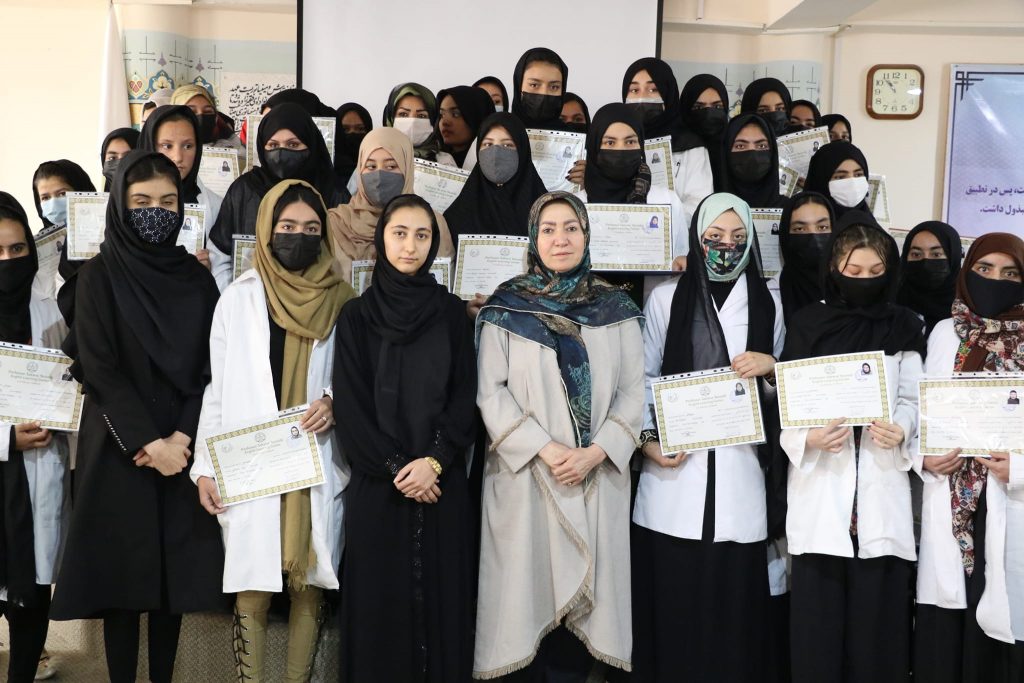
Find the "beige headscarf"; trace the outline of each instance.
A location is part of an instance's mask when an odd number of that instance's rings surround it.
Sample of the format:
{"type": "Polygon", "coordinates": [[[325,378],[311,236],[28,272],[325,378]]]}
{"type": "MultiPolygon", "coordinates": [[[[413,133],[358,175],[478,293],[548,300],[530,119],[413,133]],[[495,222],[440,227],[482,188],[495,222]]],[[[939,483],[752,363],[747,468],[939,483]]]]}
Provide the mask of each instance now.
{"type": "Polygon", "coordinates": [[[171,97],[170,104],[175,105],[186,105],[188,101],[197,96],[202,96],[208,100],[212,106],[216,109],[216,102],[212,93],[202,86],[191,84],[177,87],[173,92],[171,97]]]}
{"type": "MultiPolygon", "coordinates": [[[[356,295],[353,289],[334,272],[333,248],[330,239],[324,239],[318,260],[302,272],[289,271],[272,255],[273,217],[277,204],[286,190],[295,185],[303,185],[320,197],[315,188],[301,180],[289,179],[276,184],[261,200],[256,223],[256,245],[254,267],[263,282],[268,308],[275,323],[286,331],[282,376],[280,409],[306,404],[308,368],[314,340],[323,340],[329,336],[344,303],[356,295]]],[[[282,570],[288,574],[290,585],[298,589],[305,588],[308,569],[316,563],[311,537],[312,528],[310,494],[309,488],[284,494],[281,509],[282,570]]]]}
{"type": "MultiPolygon", "coordinates": [[[[374,234],[384,207],[375,207],[366,196],[360,172],[370,155],[378,149],[384,149],[392,155],[404,177],[403,194],[414,193],[414,164],[415,156],[412,144],[406,135],[391,127],[375,128],[366,135],[360,146],[356,170],[357,189],[349,203],[330,209],[328,213],[328,220],[335,245],[335,257],[339,264],[343,278],[350,279],[352,261],[375,259],[374,234]]],[[[454,251],[449,229],[442,215],[435,211],[439,227],[441,240],[438,252],[438,257],[450,257],[454,251]]]]}

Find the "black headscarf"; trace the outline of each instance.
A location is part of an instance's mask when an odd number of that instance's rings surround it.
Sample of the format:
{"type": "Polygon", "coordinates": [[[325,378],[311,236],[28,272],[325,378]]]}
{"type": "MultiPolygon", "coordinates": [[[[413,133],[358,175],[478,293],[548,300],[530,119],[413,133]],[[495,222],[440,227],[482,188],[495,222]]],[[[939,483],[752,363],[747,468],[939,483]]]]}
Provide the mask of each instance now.
{"type": "Polygon", "coordinates": [[[592,121],[588,106],[584,100],[577,94],[569,92],[565,92],[563,96],[563,108],[567,102],[575,102],[579,104],[585,120],[583,124],[568,122],[563,122],[564,126],[571,131],[586,134],[589,130],[592,121]]]}
{"type": "Polygon", "coordinates": [[[159,128],[170,117],[187,121],[192,127],[195,133],[196,151],[194,161],[191,169],[186,177],[182,179],[181,188],[182,197],[185,203],[197,203],[199,193],[198,180],[203,148],[198,120],[190,108],[184,105],[164,105],[156,108],[147,120],[141,132],[138,149],[149,152],[159,152],[158,141],[159,128]]]}
{"type": "Polygon", "coordinates": [[[494,128],[500,126],[506,130],[515,142],[518,159],[518,170],[510,180],[499,187],[485,178],[479,164],[474,168],[459,195],[444,214],[453,240],[457,242],[459,235],[479,233],[518,236],[527,236],[530,210],[535,200],[545,193],[546,189],[532,161],[531,149],[525,127],[520,120],[509,112],[492,114],[481,125],[476,145],[479,156],[481,140],[494,128]]]}
{"type": "Polygon", "coordinates": [[[509,112],[510,106],[510,102],[506,88],[501,80],[493,76],[485,76],[473,83],[473,87],[479,87],[484,84],[493,84],[501,91],[503,103],[504,112],[509,112]]]}
{"type": "Polygon", "coordinates": [[[791,115],[794,108],[798,106],[804,106],[812,110],[814,121],[814,127],[818,127],[822,125],[822,117],[820,111],[816,105],[808,100],[794,100],[787,108],[787,113],[791,115]]]}
{"type": "Polygon", "coordinates": [[[21,344],[32,344],[32,334],[30,309],[33,281],[38,268],[38,257],[34,237],[28,223],[27,214],[19,202],[10,193],[0,192],[0,220],[4,219],[13,220],[21,225],[29,253],[22,257],[8,259],[0,261],[0,341],[21,344]]]}
{"type": "Polygon", "coordinates": [[[829,187],[832,176],[836,170],[845,160],[854,159],[862,167],[865,178],[869,177],[869,170],[867,161],[861,150],[852,144],[844,141],[836,141],[822,146],[811,156],[807,177],[804,184],[804,190],[820,193],[827,197],[832,205],[833,211],[837,218],[841,218],[848,212],[854,210],[870,212],[867,202],[867,197],[855,207],[845,207],[839,204],[832,198],[829,187]]]}
{"type": "Polygon", "coordinates": [[[930,334],[933,327],[940,321],[951,316],[951,307],[955,297],[957,280],[959,275],[964,254],[959,234],[951,225],[938,221],[927,221],[919,224],[908,233],[904,242],[901,257],[901,276],[897,302],[920,314],[926,321],[926,334],[930,334]],[[946,255],[945,259],[948,265],[948,272],[940,282],[930,286],[913,278],[908,271],[935,260],[927,259],[910,263],[908,257],[914,237],[921,232],[932,233],[941,244],[946,255]]]}
{"type": "Polygon", "coordinates": [[[598,163],[602,138],[612,124],[620,122],[630,126],[639,138],[639,149],[642,155],[645,139],[645,129],[638,112],[626,104],[612,103],[604,106],[596,113],[586,140],[587,157],[590,161],[586,164],[584,184],[588,202],[603,203],[646,203],[651,183],[651,175],[645,161],[641,160],[637,175],[625,181],[615,180],[604,175],[598,163]]]}
{"type": "MultiPolygon", "coordinates": [[[[100,163],[105,165],[105,159],[109,145],[115,140],[122,139],[129,145],[130,149],[135,149],[138,145],[140,133],[133,128],[127,127],[115,129],[108,134],[101,144],[100,163]]],[[[109,192],[111,180],[104,175],[105,180],[103,192],[109,192]]]]}
{"type": "Polygon", "coordinates": [[[339,181],[347,181],[356,168],[357,164],[359,147],[365,134],[345,134],[341,126],[343,117],[350,112],[356,112],[365,127],[365,133],[370,132],[373,128],[371,115],[363,106],[357,103],[351,102],[341,105],[336,112],[336,117],[338,121],[338,128],[336,132],[336,151],[334,165],[336,177],[339,181]]]}
{"type": "Polygon", "coordinates": [[[33,195],[36,211],[46,229],[54,224],[43,216],[41,202],[38,190],[36,188],[36,182],[42,178],[59,177],[66,181],[73,192],[95,192],[96,188],[89,176],[80,165],[74,162],[66,159],[57,160],[44,162],[38,166],[33,176],[33,195]]]}
{"type": "Polygon", "coordinates": [[[724,185],[727,192],[734,193],[754,208],[782,208],[786,202],[780,195],[778,147],[775,134],[763,118],[755,114],[740,114],[731,120],[722,139],[722,147],[724,174],[724,185]],[[742,181],[735,177],[729,166],[729,159],[732,152],[733,142],[743,128],[750,123],[755,123],[760,126],[768,141],[771,160],[768,173],[760,180],[752,183],[742,181]]]}
{"type": "Polygon", "coordinates": [[[787,114],[792,103],[792,97],[786,85],[780,80],[773,78],[761,78],[751,82],[744,91],[741,103],[741,113],[756,113],[761,97],[768,92],[775,92],[779,94],[784,102],[787,114]]]}
{"type": "Polygon", "coordinates": [[[723,138],[728,124],[729,106],[729,94],[723,82],[718,78],[710,74],[700,74],[693,77],[684,85],[680,98],[680,116],[689,129],[700,136],[708,153],[716,192],[724,190],[726,168],[725,166],[726,158],[723,152],[723,138]],[[725,116],[721,132],[709,134],[703,131],[693,107],[702,93],[709,88],[715,89],[724,105],[725,116]]]}
{"type": "Polygon", "coordinates": [[[827,266],[821,270],[825,302],[807,305],[793,314],[792,325],[788,326],[783,360],[794,360],[821,356],[881,350],[889,356],[903,351],[914,351],[924,356],[925,340],[920,319],[909,309],[894,303],[899,277],[899,253],[894,239],[882,228],[869,213],[852,210],[840,219],[838,225],[834,226],[828,249],[830,255],[834,254],[835,245],[843,233],[857,226],[864,226],[880,235],[886,246],[885,262],[888,287],[875,303],[865,307],[852,306],[843,299],[833,276],[837,255],[830,256],[827,266]]]}
{"type": "Polygon", "coordinates": [[[850,139],[848,142],[852,142],[852,127],[848,119],[844,116],[840,114],[827,114],[821,116],[821,125],[827,126],[830,131],[835,125],[835,124],[840,122],[844,123],[849,133],[850,139]]]}
{"type": "Polygon", "coordinates": [[[274,108],[282,104],[291,103],[301,106],[310,116],[325,117],[335,117],[337,113],[334,109],[324,104],[316,94],[301,88],[292,88],[277,92],[264,103],[262,108],[274,108]]]}
{"type": "Polygon", "coordinates": [[[158,153],[136,149],[123,158],[116,174],[106,212],[104,238],[100,246],[100,252],[120,315],[165,378],[185,394],[193,395],[201,393],[209,377],[209,332],[214,309],[219,295],[216,283],[208,269],[176,242],[183,218],[184,202],[180,191],[178,205],[179,225],[163,243],[154,245],[142,240],[128,225],[127,192],[129,188],[126,177],[135,166],[152,157],[167,159],[158,153]]]}
{"type": "Polygon", "coordinates": [[[528,65],[534,62],[545,62],[556,66],[560,69],[562,76],[562,93],[568,89],[568,67],[558,54],[548,48],[536,47],[528,50],[522,55],[515,67],[513,78],[513,89],[511,105],[511,112],[519,117],[527,129],[560,130],[567,130],[557,114],[551,119],[544,121],[532,120],[524,113],[521,104],[522,91],[525,71],[528,65]]]}
{"type": "Polygon", "coordinates": [[[783,259],[783,266],[779,277],[781,298],[783,306],[785,319],[788,325],[796,311],[811,303],[820,302],[823,298],[821,270],[828,257],[827,247],[828,235],[815,236],[802,234],[796,235],[790,234],[792,216],[795,210],[809,203],[810,198],[818,198],[818,205],[823,205],[829,216],[830,227],[834,227],[835,219],[828,199],[817,192],[801,192],[790,199],[781,216],[779,228],[779,239],[780,249],[783,259]],[[810,254],[806,247],[813,240],[821,239],[825,238],[826,246],[822,248],[818,259],[809,258],[810,254]]]}
{"type": "Polygon", "coordinates": [[[654,139],[666,136],[672,136],[672,151],[677,153],[702,146],[703,140],[694,132],[689,129],[680,113],[679,89],[677,80],[670,66],[661,59],[649,57],[637,60],[628,67],[623,78],[622,89],[622,100],[626,101],[631,81],[639,71],[646,70],[655,84],[664,103],[664,111],[656,118],[644,124],[647,139],[654,139]]]}
{"type": "MultiPolygon", "coordinates": [[[[451,96],[461,113],[462,118],[470,129],[474,139],[478,137],[479,130],[482,123],[488,116],[495,113],[494,103],[486,92],[479,88],[471,86],[457,86],[439,91],[437,95],[438,111],[440,111],[441,104],[446,96],[451,96]]],[[[457,152],[444,146],[445,150],[449,152],[460,166],[463,164],[470,148],[457,152]]]]}

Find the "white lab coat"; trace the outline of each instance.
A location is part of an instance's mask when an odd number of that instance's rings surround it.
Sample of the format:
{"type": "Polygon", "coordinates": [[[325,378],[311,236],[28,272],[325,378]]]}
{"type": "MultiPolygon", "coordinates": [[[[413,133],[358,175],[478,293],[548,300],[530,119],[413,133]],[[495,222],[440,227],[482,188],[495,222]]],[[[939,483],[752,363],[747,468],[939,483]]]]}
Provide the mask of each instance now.
{"type": "MultiPolygon", "coordinates": [[[[701,539],[707,484],[708,450],[692,451],[678,468],[663,468],[644,458],[633,514],[634,523],[652,530],[679,538],[697,540],[701,539]]],[[[715,542],[751,543],[764,540],[767,535],[764,475],[758,460],[756,445],[717,448],[715,454],[715,542]]],[[[654,428],[653,396],[650,382],[660,376],[672,301],[678,278],[674,278],[654,288],[645,308],[644,343],[646,398],[644,429],[654,428]]],[[[730,359],[746,351],[748,326],[746,277],[741,276],[718,313],[730,359]]],[[[785,335],[781,304],[774,296],[776,311],[774,330],[774,356],[781,353],[785,335]]],[[[771,396],[775,389],[762,380],[760,390],[771,396]]]]}
{"type": "MultiPolygon", "coordinates": [[[[647,204],[671,205],[672,241],[673,257],[687,254],[689,246],[688,238],[690,225],[690,219],[685,210],[682,202],[676,194],[666,188],[658,186],[651,186],[647,196],[647,204]]],[[[573,194],[586,204],[588,200],[586,190],[582,189],[573,194]]]]}
{"type": "Polygon", "coordinates": [[[859,467],[855,458],[852,430],[840,453],[824,452],[806,447],[807,428],[783,429],[780,441],[790,460],[788,492],[787,538],[791,555],[815,553],[853,558],[853,545],[849,531],[855,491],[857,495],[859,557],[865,559],[892,555],[910,561],[916,560],[909,477],[912,461],[910,444],[917,427],[917,383],[922,373],[922,361],[918,352],[903,352],[884,356],[888,394],[895,397],[892,413],[892,422],[901,426],[906,436],[904,443],[897,448],[885,449],[875,444],[866,430],[861,440],[859,467]]]}
{"type": "MultiPolygon", "coordinates": [[[[195,446],[195,460],[190,472],[193,482],[202,476],[216,478],[205,441],[206,437],[277,413],[278,409],[269,357],[270,336],[267,305],[262,280],[254,269],[245,273],[224,292],[215,310],[210,337],[212,380],[205,391],[195,446]]],[[[280,496],[275,496],[234,505],[219,516],[225,548],[223,591],[229,593],[250,590],[277,592],[282,591],[282,567],[280,537],[280,496]]],[[[350,478],[350,471],[335,443],[333,430],[317,436],[320,445],[325,483],[311,489],[312,544],[317,563],[308,570],[308,584],[327,589],[338,589],[338,572],[342,547],[342,493],[350,478]]],[[[320,398],[331,388],[334,354],[334,331],[326,340],[314,342],[307,381],[307,398],[311,402],[320,398]]]]}
{"type": "Polygon", "coordinates": [[[701,201],[714,192],[713,176],[708,152],[704,145],[681,152],[672,153],[673,173],[673,183],[675,191],[683,205],[684,217],[684,228],[688,229],[692,217],[701,201]]]}
{"type": "MultiPolygon", "coordinates": [[[[75,436],[60,432],[52,432],[52,441],[46,448],[28,450],[22,453],[28,483],[33,523],[36,584],[48,585],[53,583],[64,518],[64,479],[69,460],[69,440],[75,436]]],[[[30,302],[30,311],[33,346],[55,349],[59,349],[68,332],[55,301],[49,298],[38,298],[34,293],[30,302]]],[[[0,461],[7,461],[13,445],[11,441],[11,424],[0,421],[0,461]]],[[[0,600],[7,600],[7,589],[0,589],[0,600]]]]}

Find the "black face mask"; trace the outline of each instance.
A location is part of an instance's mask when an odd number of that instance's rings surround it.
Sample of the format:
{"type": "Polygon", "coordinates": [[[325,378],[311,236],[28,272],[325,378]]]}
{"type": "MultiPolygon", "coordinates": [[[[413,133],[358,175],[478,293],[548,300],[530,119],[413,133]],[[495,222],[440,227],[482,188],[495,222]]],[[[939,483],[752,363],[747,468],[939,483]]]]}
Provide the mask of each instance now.
{"type": "Polygon", "coordinates": [[[341,147],[348,156],[357,157],[359,148],[363,140],[366,136],[366,133],[344,133],[341,138],[341,147]]]}
{"type": "Polygon", "coordinates": [[[639,170],[644,154],[641,149],[635,150],[599,150],[595,162],[603,175],[612,180],[619,181],[626,181],[635,177],[639,170]]]}
{"type": "Polygon", "coordinates": [[[762,180],[771,170],[772,154],[770,150],[754,150],[748,151],[730,152],[729,167],[735,177],[741,182],[752,183],[762,180]]]}
{"type": "Polygon", "coordinates": [[[691,114],[695,121],[699,132],[704,137],[717,137],[722,134],[727,124],[728,118],[725,109],[713,108],[704,108],[695,110],[691,114]]]}
{"type": "Polygon", "coordinates": [[[653,121],[665,111],[664,103],[642,102],[631,103],[627,102],[627,106],[631,107],[641,118],[645,125],[653,121]]]}
{"type": "Polygon", "coordinates": [[[545,122],[558,118],[562,108],[562,100],[561,96],[546,95],[522,92],[520,102],[522,114],[531,121],[540,122],[545,122]]]}
{"type": "Polygon", "coordinates": [[[115,158],[106,160],[103,165],[103,176],[112,183],[119,164],[120,159],[115,158]]]}
{"type": "Polygon", "coordinates": [[[949,261],[945,258],[939,259],[925,259],[907,262],[904,269],[904,273],[907,281],[922,289],[935,289],[942,285],[951,272],[949,261]]]}
{"type": "Polygon", "coordinates": [[[289,271],[303,271],[317,261],[320,253],[322,239],[321,235],[278,233],[274,233],[271,243],[271,250],[276,259],[289,271]]]}
{"type": "Polygon", "coordinates": [[[787,113],[784,111],[774,111],[761,114],[760,115],[771,127],[776,136],[784,132],[789,122],[787,113]]]}
{"type": "Polygon", "coordinates": [[[564,128],[570,132],[574,132],[584,134],[588,134],[589,125],[585,122],[564,122],[563,124],[564,128]]]}
{"type": "Polygon", "coordinates": [[[863,278],[848,277],[836,271],[832,271],[831,276],[838,288],[843,301],[851,307],[856,308],[866,308],[882,302],[882,297],[888,285],[889,279],[887,274],[880,275],[875,277],[863,278]]]}
{"type": "Polygon", "coordinates": [[[831,235],[827,233],[816,233],[812,234],[792,234],[788,236],[789,243],[786,254],[787,264],[791,263],[799,268],[810,270],[817,270],[825,259],[828,243],[831,235]]]}
{"type": "Polygon", "coordinates": [[[29,255],[15,258],[0,260],[0,294],[9,296],[25,288],[34,278],[36,271],[36,265],[29,255]]]}
{"type": "Polygon", "coordinates": [[[209,144],[214,142],[214,138],[217,121],[217,115],[215,114],[202,114],[198,116],[199,124],[199,133],[202,144],[209,144]]]}
{"type": "Polygon", "coordinates": [[[267,167],[275,177],[282,180],[287,179],[300,179],[300,172],[306,164],[311,154],[310,149],[300,150],[293,150],[279,147],[265,152],[266,163],[267,167]]]}
{"type": "Polygon", "coordinates": [[[984,318],[994,319],[1014,306],[1024,303],[1024,283],[1002,279],[998,280],[986,278],[973,271],[969,271],[966,278],[966,288],[974,305],[972,309],[976,314],[984,318]]]}

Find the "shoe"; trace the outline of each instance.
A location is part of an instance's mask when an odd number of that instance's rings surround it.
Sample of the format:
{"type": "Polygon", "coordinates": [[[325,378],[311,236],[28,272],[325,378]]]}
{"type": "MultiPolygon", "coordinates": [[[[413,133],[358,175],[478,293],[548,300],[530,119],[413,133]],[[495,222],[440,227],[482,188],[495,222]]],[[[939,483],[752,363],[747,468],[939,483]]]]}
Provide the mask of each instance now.
{"type": "Polygon", "coordinates": [[[51,656],[45,649],[40,658],[36,674],[34,680],[38,681],[51,679],[58,673],[59,667],[59,659],[51,656]]]}

